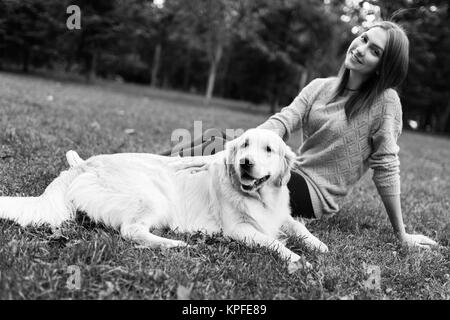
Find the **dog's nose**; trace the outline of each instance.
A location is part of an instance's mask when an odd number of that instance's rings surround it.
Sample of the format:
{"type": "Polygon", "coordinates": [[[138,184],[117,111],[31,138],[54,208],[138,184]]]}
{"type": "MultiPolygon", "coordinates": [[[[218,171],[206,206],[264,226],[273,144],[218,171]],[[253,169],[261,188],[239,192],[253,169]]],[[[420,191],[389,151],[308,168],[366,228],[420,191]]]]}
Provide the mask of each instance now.
{"type": "Polygon", "coordinates": [[[245,169],[249,169],[253,167],[254,165],[254,161],[251,159],[247,157],[246,157],[242,159],[241,158],[240,165],[241,167],[245,169]]]}

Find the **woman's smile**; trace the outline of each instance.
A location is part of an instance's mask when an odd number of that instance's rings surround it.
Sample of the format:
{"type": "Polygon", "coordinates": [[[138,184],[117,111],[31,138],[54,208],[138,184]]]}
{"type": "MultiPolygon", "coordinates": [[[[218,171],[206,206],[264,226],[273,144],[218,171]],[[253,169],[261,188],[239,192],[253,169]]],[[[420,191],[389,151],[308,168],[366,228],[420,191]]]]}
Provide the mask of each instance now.
{"type": "Polygon", "coordinates": [[[349,52],[351,56],[352,59],[356,62],[360,64],[363,64],[362,60],[359,58],[358,57],[355,53],[355,51],[350,51],[352,52],[349,52]]]}

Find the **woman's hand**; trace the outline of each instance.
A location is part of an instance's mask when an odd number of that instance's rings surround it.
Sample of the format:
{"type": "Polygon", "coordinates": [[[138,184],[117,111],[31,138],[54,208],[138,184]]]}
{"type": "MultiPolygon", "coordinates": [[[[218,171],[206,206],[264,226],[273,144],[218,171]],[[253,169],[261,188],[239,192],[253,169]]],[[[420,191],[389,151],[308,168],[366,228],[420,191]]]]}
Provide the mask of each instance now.
{"type": "Polygon", "coordinates": [[[431,239],[425,236],[418,234],[409,234],[405,232],[405,227],[403,221],[401,209],[400,198],[399,194],[392,196],[382,196],[382,200],[384,204],[395,233],[397,237],[403,245],[410,247],[431,248],[432,246],[436,246],[439,244],[431,239]]]}
{"type": "Polygon", "coordinates": [[[438,243],[426,236],[418,234],[410,234],[406,233],[400,237],[400,241],[405,245],[409,247],[417,247],[430,249],[431,247],[439,245],[438,244],[438,243]]]}
{"type": "Polygon", "coordinates": [[[199,172],[208,170],[209,166],[220,157],[222,152],[215,153],[217,154],[206,156],[180,157],[178,157],[168,163],[168,166],[177,172],[184,170],[189,170],[191,174],[197,173],[199,172]]]}

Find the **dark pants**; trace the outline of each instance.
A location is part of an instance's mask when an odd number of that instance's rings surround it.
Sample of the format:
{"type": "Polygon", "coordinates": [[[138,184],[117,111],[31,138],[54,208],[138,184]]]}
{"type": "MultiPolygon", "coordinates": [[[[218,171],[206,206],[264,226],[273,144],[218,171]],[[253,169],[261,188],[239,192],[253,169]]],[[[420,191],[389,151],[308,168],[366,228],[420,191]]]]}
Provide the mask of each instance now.
{"type": "MultiPolygon", "coordinates": [[[[292,216],[296,217],[311,218],[315,218],[311,200],[307,184],[302,176],[293,169],[291,172],[291,177],[287,185],[290,192],[290,204],[292,212],[292,216]]],[[[181,156],[198,154],[202,154],[206,147],[213,142],[213,140],[203,141],[203,137],[199,139],[195,140],[183,147],[178,149],[178,152],[174,153],[172,149],[160,153],[160,155],[171,156],[179,155],[181,156]]],[[[221,144],[223,148],[226,141],[231,139],[223,134],[222,137],[215,137],[211,139],[219,139],[221,143],[215,141],[215,145],[221,144]]],[[[221,150],[213,150],[217,152],[221,150]]]]}
{"type": "Polygon", "coordinates": [[[291,177],[287,185],[290,192],[290,202],[292,213],[291,213],[294,217],[298,216],[310,219],[315,217],[310,196],[309,190],[307,184],[305,180],[299,173],[294,170],[291,170],[291,177]]]}

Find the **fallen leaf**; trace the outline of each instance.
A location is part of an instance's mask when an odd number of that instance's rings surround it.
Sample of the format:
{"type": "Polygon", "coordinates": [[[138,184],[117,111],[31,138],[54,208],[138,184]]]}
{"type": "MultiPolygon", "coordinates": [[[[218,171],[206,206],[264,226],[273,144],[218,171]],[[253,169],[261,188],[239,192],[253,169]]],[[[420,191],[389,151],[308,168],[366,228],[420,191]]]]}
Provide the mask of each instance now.
{"type": "Polygon", "coordinates": [[[12,241],[8,242],[8,246],[11,247],[12,254],[15,255],[16,255],[16,254],[18,250],[18,244],[19,242],[15,240],[10,240],[12,241]]]}
{"type": "Polygon", "coordinates": [[[363,287],[368,290],[381,290],[381,270],[379,266],[377,265],[367,265],[363,263],[364,272],[368,275],[368,279],[364,281],[363,282],[363,287]]]}
{"type": "Polygon", "coordinates": [[[41,265],[49,266],[53,265],[52,264],[41,259],[35,258],[34,257],[33,261],[41,265]]]}
{"type": "Polygon", "coordinates": [[[0,150],[0,158],[3,159],[4,159],[12,157],[13,153],[13,151],[10,147],[6,146],[3,145],[0,150]]]}
{"type": "Polygon", "coordinates": [[[67,249],[68,248],[73,247],[83,242],[82,240],[76,240],[72,241],[66,244],[67,249]]]}
{"type": "Polygon", "coordinates": [[[302,256],[300,260],[295,262],[290,261],[288,264],[288,273],[291,274],[295,273],[296,272],[299,270],[304,270],[304,269],[308,270],[312,269],[312,265],[308,262],[307,263],[306,259],[302,256]]]}
{"type": "Polygon", "coordinates": [[[16,137],[16,128],[14,127],[10,127],[6,129],[5,133],[8,138],[8,139],[12,139],[16,137]]]}
{"type": "Polygon", "coordinates": [[[106,290],[103,290],[99,292],[99,299],[103,299],[109,296],[114,292],[115,288],[113,284],[111,282],[107,281],[106,282],[106,286],[107,286],[106,290]]]}
{"type": "Polygon", "coordinates": [[[152,269],[148,271],[148,274],[154,281],[158,282],[162,282],[168,279],[169,277],[167,273],[160,269],[152,269]]]}
{"type": "Polygon", "coordinates": [[[126,129],[125,128],[124,132],[129,135],[135,134],[136,133],[134,129],[130,128],[126,129]]]}
{"type": "Polygon", "coordinates": [[[63,235],[61,229],[59,228],[56,228],[52,229],[52,235],[48,236],[49,239],[54,240],[59,240],[61,239],[66,240],[66,241],[70,239],[68,237],[63,235]]]}
{"type": "Polygon", "coordinates": [[[90,127],[96,130],[100,130],[101,129],[101,125],[96,121],[94,121],[90,123],[90,127]]]}
{"type": "Polygon", "coordinates": [[[193,283],[190,283],[189,287],[186,287],[182,285],[178,285],[177,292],[177,299],[180,300],[188,300],[190,299],[190,295],[194,285],[193,283]]]}
{"type": "Polygon", "coordinates": [[[63,235],[60,228],[55,228],[51,230],[53,231],[52,235],[48,236],[48,243],[53,246],[57,246],[61,248],[65,247],[69,239],[67,236],[63,235]]]}

